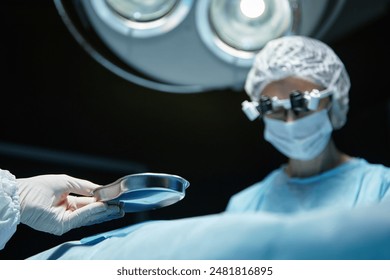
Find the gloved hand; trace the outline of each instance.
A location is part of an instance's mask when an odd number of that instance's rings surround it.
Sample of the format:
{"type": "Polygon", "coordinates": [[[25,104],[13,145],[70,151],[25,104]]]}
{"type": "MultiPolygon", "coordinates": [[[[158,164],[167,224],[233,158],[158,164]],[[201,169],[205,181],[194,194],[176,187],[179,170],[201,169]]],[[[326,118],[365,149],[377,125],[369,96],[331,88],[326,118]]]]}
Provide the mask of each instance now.
{"type": "Polygon", "coordinates": [[[70,230],[78,227],[95,224],[114,219],[125,216],[123,211],[118,205],[108,205],[102,202],[97,202],[94,197],[90,197],[93,190],[100,186],[91,182],[66,175],[42,175],[28,178],[17,179],[20,199],[21,223],[25,224],[35,229],[57,235],[61,235],[70,230]],[[71,193],[76,194],[81,196],[70,195],[71,193]]]}

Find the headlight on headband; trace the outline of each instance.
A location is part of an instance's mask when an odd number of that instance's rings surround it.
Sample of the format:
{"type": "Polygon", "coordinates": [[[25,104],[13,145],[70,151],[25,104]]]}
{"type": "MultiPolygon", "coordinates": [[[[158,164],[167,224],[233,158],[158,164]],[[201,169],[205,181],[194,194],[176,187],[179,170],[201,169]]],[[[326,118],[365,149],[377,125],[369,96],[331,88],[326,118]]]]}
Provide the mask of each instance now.
{"type": "Polygon", "coordinates": [[[259,101],[244,101],[242,104],[242,109],[244,113],[245,113],[249,120],[253,121],[257,118],[261,118],[265,115],[272,113],[281,109],[290,110],[294,111],[297,114],[301,112],[313,111],[317,110],[321,99],[331,96],[331,91],[327,90],[320,91],[316,89],[309,92],[302,92],[297,90],[290,93],[290,99],[279,99],[276,97],[271,98],[266,96],[262,96],[259,101]]]}

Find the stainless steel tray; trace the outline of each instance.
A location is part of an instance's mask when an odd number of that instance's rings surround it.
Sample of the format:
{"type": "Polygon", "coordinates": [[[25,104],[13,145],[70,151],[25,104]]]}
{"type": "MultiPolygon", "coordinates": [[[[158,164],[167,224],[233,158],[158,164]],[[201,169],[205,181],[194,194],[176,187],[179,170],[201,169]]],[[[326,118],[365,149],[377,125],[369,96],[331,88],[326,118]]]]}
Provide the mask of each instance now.
{"type": "Polygon", "coordinates": [[[181,200],[185,197],[185,192],[189,185],[189,182],[180,176],[161,173],[139,173],[125,176],[110,184],[95,189],[93,193],[97,200],[106,202],[110,204],[117,204],[121,205],[125,212],[135,212],[151,210],[171,205],[181,200]]]}

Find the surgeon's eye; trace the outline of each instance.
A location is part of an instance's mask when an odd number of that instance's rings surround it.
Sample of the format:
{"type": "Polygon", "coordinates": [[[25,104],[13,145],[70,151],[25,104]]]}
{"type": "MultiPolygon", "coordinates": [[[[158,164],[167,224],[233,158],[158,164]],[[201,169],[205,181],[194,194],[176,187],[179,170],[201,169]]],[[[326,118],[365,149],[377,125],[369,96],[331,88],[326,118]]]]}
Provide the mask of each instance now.
{"type": "Polygon", "coordinates": [[[299,119],[307,116],[313,113],[313,111],[307,110],[305,111],[298,111],[294,112],[296,120],[297,119],[299,119]]]}
{"type": "Polygon", "coordinates": [[[266,117],[268,117],[274,119],[281,120],[285,120],[287,113],[287,112],[284,108],[280,108],[266,113],[266,117]]]}
{"type": "Polygon", "coordinates": [[[300,119],[312,114],[315,111],[306,110],[308,111],[297,111],[287,110],[283,108],[279,108],[279,109],[268,112],[265,116],[270,118],[283,121],[287,121],[288,118],[296,119],[300,119]]]}

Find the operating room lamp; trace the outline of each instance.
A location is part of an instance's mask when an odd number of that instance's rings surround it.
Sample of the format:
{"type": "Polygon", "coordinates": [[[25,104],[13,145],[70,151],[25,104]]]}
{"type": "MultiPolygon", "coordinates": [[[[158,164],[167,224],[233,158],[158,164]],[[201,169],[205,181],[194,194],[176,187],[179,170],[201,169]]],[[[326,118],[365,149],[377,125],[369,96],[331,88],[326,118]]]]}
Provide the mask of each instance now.
{"type": "Polygon", "coordinates": [[[132,83],[159,91],[177,93],[192,93],[225,89],[241,89],[255,54],[270,40],[284,35],[295,34],[307,35],[319,38],[327,31],[339,14],[346,1],[342,0],[333,1],[329,0],[70,0],[54,0],[57,9],[66,25],[76,39],[93,58],[115,74],[132,83]]]}

